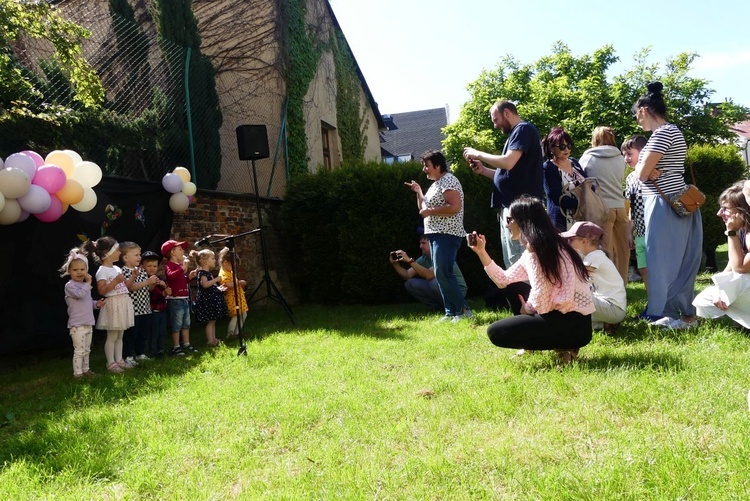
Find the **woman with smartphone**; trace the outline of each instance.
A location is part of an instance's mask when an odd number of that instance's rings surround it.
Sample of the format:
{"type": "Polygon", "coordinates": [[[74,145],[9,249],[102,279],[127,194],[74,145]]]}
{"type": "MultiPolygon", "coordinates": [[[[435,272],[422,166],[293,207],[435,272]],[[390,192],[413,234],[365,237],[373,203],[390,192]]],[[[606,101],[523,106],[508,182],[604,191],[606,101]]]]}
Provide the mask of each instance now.
{"type": "Polygon", "coordinates": [[[457,253],[466,234],[463,224],[463,204],[464,194],[459,180],[449,172],[445,158],[441,152],[434,150],[429,150],[422,155],[421,160],[424,173],[433,183],[424,195],[421,186],[415,180],[405,183],[415,193],[420,216],[424,217],[424,234],[429,238],[435,276],[439,286],[445,308],[445,315],[440,321],[450,320],[454,322],[474,317],[461,290],[454,271],[457,253]]]}
{"type": "Polygon", "coordinates": [[[515,282],[528,281],[532,287],[527,301],[520,298],[523,314],[498,320],[488,327],[488,335],[492,343],[500,347],[530,350],[555,350],[560,356],[563,363],[569,363],[577,357],[579,349],[589,343],[592,337],[591,315],[595,310],[592,294],[587,280],[588,274],[580,256],[560,234],[549,218],[541,201],[534,197],[522,196],[510,205],[506,224],[514,240],[520,240],[526,247],[520,259],[506,270],[499,267],[486,252],[484,235],[477,235],[476,244],[469,246],[479,257],[490,279],[501,288],[515,282]]]}

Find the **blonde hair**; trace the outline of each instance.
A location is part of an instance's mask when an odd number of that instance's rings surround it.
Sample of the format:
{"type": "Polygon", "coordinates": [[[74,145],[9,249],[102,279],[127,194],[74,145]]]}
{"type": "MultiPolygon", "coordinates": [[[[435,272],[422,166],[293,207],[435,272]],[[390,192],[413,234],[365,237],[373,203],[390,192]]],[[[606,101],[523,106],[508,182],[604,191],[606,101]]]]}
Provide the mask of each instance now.
{"type": "Polygon", "coordinates": [[[599,126],[594,129],[592,136],[592,146],[594,147],[606,145],[617,146],[615,138],[615,134],[612,128],[607,126],[599,126]]]}
{"type": "Polygon", "coordinates": [[[120,242],[119,245],[119,249],[122,254],[124,254],[134,249],[138,249],[140,250],[141,248],[137,243],[129,241],[125,241],[127,242],[120,242]]]}
{"type": "Polygon", "coordinates": [[[88,258],[84,250],[80,248],[76,247],[69,251],[65,261],[59,270],[61,278],[69,275],[70,267],[74,261],[80,261],[84,263],[87,273],[89,268],[88,258]]]}
{"type": "Polygon", "coordinates": [[[193,258],[197,266],[201,267],[203,262],[209,257],[215,256],[215,254],[212,250],[208,249],[203,249],[199,251],[195,250],[190,250],[190,257],[193,258]]]}
{"type": "MultiPolygon", "coordinates": [[[[219,251],[218,259],[221,264],[226,263],[232,264],[231,259],[231,251],[228,247],[224,247],[219,251]]],[[[236,263],[240,264],[240,259],[235,252],[235,257],[236,263]]]]}

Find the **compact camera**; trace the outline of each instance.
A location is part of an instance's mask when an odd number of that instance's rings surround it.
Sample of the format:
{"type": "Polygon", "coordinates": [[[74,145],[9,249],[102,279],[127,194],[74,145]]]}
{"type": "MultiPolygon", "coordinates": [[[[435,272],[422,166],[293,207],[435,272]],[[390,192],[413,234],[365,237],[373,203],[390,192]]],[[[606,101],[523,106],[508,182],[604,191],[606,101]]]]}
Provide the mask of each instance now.
{"type": "Polygon", "coordinates": [[[390,254],[391,260],[396,261],[402,260],[401,259],[401,255],[397,252],[391,252],[390,254]]]}
{"type": "Polygon", "coordinates": [[[476,246],[477,242],[477,237],[476,233],[470,233],[466,235],[468,245],[471,246],[476,246]]]}

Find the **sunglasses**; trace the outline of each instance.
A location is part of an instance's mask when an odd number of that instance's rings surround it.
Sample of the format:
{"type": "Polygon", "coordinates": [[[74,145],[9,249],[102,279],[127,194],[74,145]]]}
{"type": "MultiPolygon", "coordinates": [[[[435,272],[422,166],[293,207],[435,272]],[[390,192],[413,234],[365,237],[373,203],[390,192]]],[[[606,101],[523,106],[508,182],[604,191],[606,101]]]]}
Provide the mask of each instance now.
{"type": "Polygon", "coordinates": [[[506,224],[509,225],[513,222],[514,222],[514,218],[511,216],[507,216],[505,222],[506,220],[506,224]]]}
{"type": "Polygon", "coordinates": [[[568,150],[570,147],[570,145],[566,144],[562,143],[564,144],[560,144],[556,145],[557,148],[562,151],[568,150]]]}

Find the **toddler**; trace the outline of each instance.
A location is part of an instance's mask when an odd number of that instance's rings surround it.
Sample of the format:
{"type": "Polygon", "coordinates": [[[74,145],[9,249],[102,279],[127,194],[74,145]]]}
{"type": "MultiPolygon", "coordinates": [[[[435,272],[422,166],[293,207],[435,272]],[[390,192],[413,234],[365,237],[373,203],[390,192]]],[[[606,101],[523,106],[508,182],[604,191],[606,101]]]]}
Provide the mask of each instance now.
{"type": "Polygon", "coordinates": [[[215,334],[215,326],[216,320],[225,317],[227,313],[227,306],[223,294],[223,288],[219,288],[221,277],[214,277],[210,271],[216,267],[216,258],[213,251],[206,249],[199,251],[191,251],[190,255],[194,258],[198,268],[197,273],[198,291],[196,297],[195,307],[196,321],[201,322],[206,322],[205,332],[208,346],[215,346],[219,344],[215,334]]]}
{"type": "Polygon", "coordinates": [[[97,323],[96,328],[108,331],[105,343],[105,354],[107,361],[107,369],[114,373],[122,373],[124,369],[129,369],[134,366],[123,359],[123,332],[134,325],[134,311],[125,280],[120,268],[114,264],[120,257],[119,245],[114,238],[106,236],[100,238],[94,242],[88,241],[84,244],[84,248],[89,254],[93,254],[101,264],[96,273],[97,289],[100,295],[105,297],[106,301],[100,312],[97,323]]]}
{"type": "MultiPolygon", "coordinates": [[[[645,219],[642,192],[642,183],[634,170],[626,177],[624,195],[626,199],[630,201],[630,213],[629,232],[630,247],[635,250],[638,271],[643,280],[645,289],[648,293],[648,280],[645,243],[645,219]]],[[[634,135],[623,143],[621,148],[626,164],[633,169],[638,162],[640,152],[647,143],[646,137],[639,135],[634,135]]]]}
{"type": "Polygon", "coordinates": [[[191,277],[187,276],[187,261],[184,254],[184,249],[188,243],[184,241],[180,242],[173,240],[169,240],[161,245],[162,256],[167,260],[164,266],[166,282],[171,291],[167,298],[168,311],[172,333],[173,347],[171,352],[172,356],[184,356],[186,351],[195,353],[199,352],[190,344],[189,329],[191,324],[190,313],[190,301],[188,285],[189,280],[195,272],[190,273],[191,277]]]}
{"type": "Polygon", "coordinates": [[[238,335],[240,331],[241,326],[244,325],[248,310],[244,289],[246,285],[246,280],[237,280],[238,286],[235,292],[234,281],[230,250],[228,247],[224,247],[219,253],[219,259],[221,267],[219,274],[221,280],[221,284],[225,290],[224,295],[230,320],[228,326],[227,337],[230,338],[238,335]]]}
{"type": "Polygon", "coordinates": [[[123,336],[123,349],[125,360],[133,366],[137,365],[137,361],[149,360],[146,351],[150,328],[150,317],[151,313],[149,287],[155,285],[158,279],[156,276],[151,277],[140,267],[141,261],[141,248],[135,242],[122,242],[119,247],[123,264],[122,272],[126,279],[126,283],[134,309],[134,326],[126,331],[123,336]]]}
{"type": "Polygon", "coordinates": [[[91,294],[92,277],[88,272],[88,259],[79,248],[73,248],[69,253],[63,265],[60,269],[61,277],[70,276],[70,280],[65,285],[65,298],[68,314],[68,326],[74,349],[73,360],[73,378],[80,378],[84,376],[92,377],[96,374],[90,370],[89,358],[94,322],[93,308],[102,308],[105,303],[105,299],[93,300],[91,294]]]}
{"type": "Polygon", "coordinates": [[[163,358],[165,347],[165,337],[167,325],[167,306],[166,297],[171,294],[171,290],[162,279],[158,275],[160,258],[159,255],[151,251],[147,251],[142,254],[141,261],[143,267],[149,277],[156,277],[156,282],[149,286],[150,291],[150,307],[151,311],[148,343],[150,357],[163,358]]]}
{"type": "Polygon", "coordinates": [[[601,248],[602,229],[594,223],[584,221],[575,223],[567,232],[562,232],[561,236],[568,239],[570,244],[583,258],[583,262],[589,273],[594,303],[596,310],[592,315],[592,324],[595,329],[603,329],[610,334],[615,332],[619,323],[624,320],[626,313],[626,291],[623,279],[613,263],[601,248]]]}

